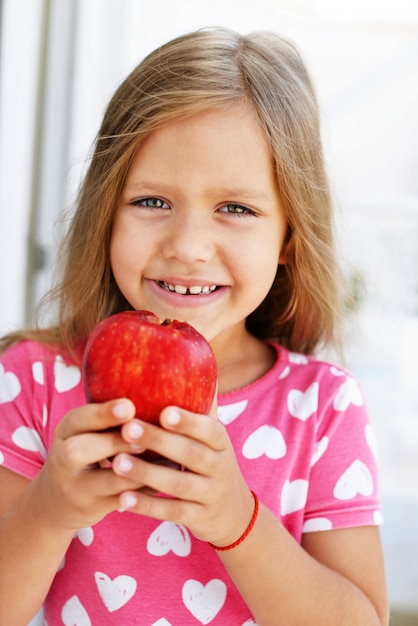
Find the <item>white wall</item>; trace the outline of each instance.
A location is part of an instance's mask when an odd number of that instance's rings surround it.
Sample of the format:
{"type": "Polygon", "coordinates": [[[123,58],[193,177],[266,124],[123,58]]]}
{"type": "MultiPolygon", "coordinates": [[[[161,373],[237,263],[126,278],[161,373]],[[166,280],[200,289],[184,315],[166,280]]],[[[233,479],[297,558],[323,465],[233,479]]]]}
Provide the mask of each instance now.
{"type": "Polygon", "coordinates": [[[0,333],[23,324],[24,285],[26,266],[26,243],[31,202],[33,154],[35,137],[34,126],[36,115],[36,96],[38,77],[38,61],[40,45],[42,12],[41,1],[14,0],[3,3],[1,43],[0,95],[0,277],[1,306],[0,311],[0,333]],[[23,14],[27,17],[21,20],[23,14]]]}
{"type": "MultiPolygon", "coordinates": [[[[146,3],[135,0],[50,0],[55,12],[74,11],[75,25],[71,71],[61,89],[68,89],[66,128],[61,140],[68,138],[59,159],[50,157],[58,147],[46,147],[41,156],[49,166],[41,170],[44,182],[50,176],[67,176],[52,199],[43,194],[37,208],[42,212],[41,235],[45,244],[56,231],[55,217],[73,197],[105,105],[120,80],[149,51],[172,36],[206,25],[226,25],[244,33],[256,29],[273,29],[286,35],[299,44],[314,77],[322,109],[325,147],[337,203],[341,211],[342,248],[347,257],[365,276],[368,286],[348,355],[349,367],[358,374],[366,390],[381,453],[382,491],[387,511],[384,538],[387,551],[391,604],[418,609],[418,546],[415,529],[418,522],[418,394],[416,355],[418,351],[418,44],[418,3],[414,0],[354,0],[344,3],[327,0],[230,0],[203,2],[192,0],[155,0],[146,3]]],[[[22,323],[25,286],[25,251],[31,191],[31,158],[35,135],[33,127],[42,0],[2,0],[5,7],[1,73],[0,254],[0,333],[22,323]]],[[[51,276],[47,271],[37,283],[38,296],[51,276]]],[[[61,32],[63,22],[56,18],[53,26],[61,32]]],[[[69,62],[64,57],[63,64],[68,70],[69,62]]]]}

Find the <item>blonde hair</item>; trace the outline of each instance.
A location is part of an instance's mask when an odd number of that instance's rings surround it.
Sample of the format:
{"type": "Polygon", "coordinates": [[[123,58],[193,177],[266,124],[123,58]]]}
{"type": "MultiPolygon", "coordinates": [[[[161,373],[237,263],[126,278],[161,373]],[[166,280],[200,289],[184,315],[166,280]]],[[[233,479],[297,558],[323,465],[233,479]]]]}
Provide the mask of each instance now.
{"type": "Polygon", "coordinates": [[[181,36],[162,46],[146,57],[121,84],[110,101],[97,137],[90,165],[80,190],[76,210],[64,242],[62,278],[46,299],[48,305],[58,303],[57,326],[24,333],[16,333],[3,340],[3,347],[24,336],[57,343],[71,349],[104,317],[130,307],[120,292],[113,278],[109,258],[109,246],[113,217],[131,160],[139,144],[148,134],[168,121],[209,109],[241,105],[251,107],[269,144],[273,157],[284,210],[289,226],[287,242],[287,264],[279,267],[273,286],[263,302],[247,319],[248,329],[259,338],[276,340],[292,350],[310,353],[321,345],[335,343],[337,325],[341,312],[341,283],[334,252],[334,233],[331,201],[322,154],[317,102],[308,74],[299,53],[290,42],[275,34],[262,32],[242,36],[230,30],[217,28],[201,30],[181,36]]]}

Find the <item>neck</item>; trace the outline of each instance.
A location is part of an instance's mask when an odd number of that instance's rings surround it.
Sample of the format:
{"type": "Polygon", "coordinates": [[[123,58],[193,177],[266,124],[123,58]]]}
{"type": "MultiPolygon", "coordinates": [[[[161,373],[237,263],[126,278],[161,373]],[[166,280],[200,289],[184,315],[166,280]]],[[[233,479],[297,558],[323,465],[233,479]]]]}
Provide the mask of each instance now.
{"type": "Polygon", "coordinates": [[[275,361],[274,351],[266,344],[249,333],[244,327],[227,331],[210,342],[216,357],[218,369],[219,393],[226,393],[250,384],[265,374],[273,365],[275,361]]]}

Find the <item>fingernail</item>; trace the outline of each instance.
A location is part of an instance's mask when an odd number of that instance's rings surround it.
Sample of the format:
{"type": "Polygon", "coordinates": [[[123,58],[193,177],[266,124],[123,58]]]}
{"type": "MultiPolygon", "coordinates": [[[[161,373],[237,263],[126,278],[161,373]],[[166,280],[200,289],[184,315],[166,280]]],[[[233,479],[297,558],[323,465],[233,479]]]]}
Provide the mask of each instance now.
{"type": "Polygon", "coordinates": [[[133,508],[137,503],[137,499],[135,495],[131,493],[125,493],[121,495],[121,500],[122,508],[126,510],[127,509],[133,508]]]}
{"type": "Polygon", "coordinates": [[[128,472],[132,469],[133,465],[132,461],[127,457],[124,456],[118,459],[117,467],[119,471],[124,473],[128,472]]]}
{"type": "Polygon", "coordinates": [[[143,427],[137,422],[134,421],[125,427],[127,430],[127,434],[129,438],[130,439],[137,439],[141,437],[144,431],[143,427]]]}
{"type": "Polygon", "coordinates": [[[114,416],[122,420],[131,417],[129,409],[129,407],[126,402],[122,401],[118,401],[113,405],[112,409],[114,416]]]}
{"type": "Polygon", "coordinates": [[[168,425],[173,425],[171,426],[177,425],[180,421],[180,413],[175,409],[169,409],[164,417],[165,417],[165,423],[168,425]]]}

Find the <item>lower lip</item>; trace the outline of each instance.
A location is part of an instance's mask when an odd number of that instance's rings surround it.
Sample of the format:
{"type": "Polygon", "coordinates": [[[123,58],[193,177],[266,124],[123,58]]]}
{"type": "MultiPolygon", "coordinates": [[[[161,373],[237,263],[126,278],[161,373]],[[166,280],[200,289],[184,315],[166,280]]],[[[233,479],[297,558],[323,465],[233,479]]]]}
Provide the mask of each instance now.
{"type": "Polygon", "coordinates": [[[220,299],[224,294],[226,287],[221,287],[217,289],[209,294],[185,295],[179,294],[177,292],[173,292],[162,287],[154,280],[147,279],[146,282],[151,292],[166,303],[174,307],[183,308],[187,308],[200,307],[205,304],[211,304],[220,299]]]}

